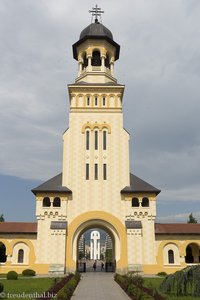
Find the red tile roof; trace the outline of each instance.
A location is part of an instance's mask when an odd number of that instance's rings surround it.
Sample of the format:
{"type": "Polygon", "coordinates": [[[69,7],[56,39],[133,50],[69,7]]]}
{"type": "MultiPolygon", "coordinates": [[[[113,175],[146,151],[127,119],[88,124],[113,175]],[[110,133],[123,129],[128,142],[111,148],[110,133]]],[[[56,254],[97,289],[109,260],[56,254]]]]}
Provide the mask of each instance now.
{"type": "Polygon", "coordinates": [[[23,222],[0,222],[0,234],[3,233],[35,233],[36,235],[37,231],[37,223],[23,222]]]}
{"type": "Polygon", "coordinates": [[[187,235],[191,234],[192,235],[200,235],[200,224],[186,223],[174,223],[166,224],[156,223],[155,226],[155,234],[160,235],[172,235],[176,234],[187,235]]]}
{"type": "MultiPolygon", "coordinates": [[[[156,223],[155,226],[155,234],[158,235],[172,235],[176,234],[189,235],[187,234],[196,235],[200,234],[200,224],[196,224],[188,223],[190,224],[180,223],[172,223],[166,224],[156,223]]],[[[0,234],[3,233],[29,233],[36,234],[37,232],[37,223],[25,222],[0,222],[0,234]]]]}

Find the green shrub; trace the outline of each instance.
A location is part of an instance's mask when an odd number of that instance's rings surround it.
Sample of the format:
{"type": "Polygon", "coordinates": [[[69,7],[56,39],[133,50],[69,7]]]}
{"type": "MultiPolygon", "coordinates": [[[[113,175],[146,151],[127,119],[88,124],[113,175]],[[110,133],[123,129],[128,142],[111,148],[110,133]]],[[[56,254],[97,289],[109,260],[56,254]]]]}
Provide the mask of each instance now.
{"type": "Polygon", "coordinates": [[[4,289],[4,286],[1,282],[0,284],[0,293],[2,293],[4,289]]]}
{"type": "Polygon", "coordinates": [[[144,282],[144,281],[143,277],[137,274],[131,274],[133,275],[129,276],[130,280],[130,282],[134,284],[139,287],[142,287],[144,282]]]}
{"type": "Polygon", "coordinates": [[[24,271],[23,269],[22,275],[25,276],[35,276],[36,274],[36,272],[34,270],[30,269],[25,269],[24,271]]]}
{"type": "Polygon", "coordinates": [[[17,280],[18,279],[18,275],[17,272],[13,271],[9,271],[7,274],[7,280],[17,280]]]}
{"type": "Polygon", "coordinates": [[[57,300],[66,300],[66,294],[64,290],[62,288],[57,294],[57,300]]]}
{"type": "Polygon", "coordinates": [[[67,282],[67,284],[58,292],[57,297],[58,300],[69,300],[71,297],[80,279],[80,275],[81,274],[77,273],[67,282]]]}
{"type": "Polygon", "coordinates": [[[181,270],[167,276],[166,276],[161,284],[160,288],[162,292],[172,295],[181,296],[186,296],[191,295],[194,297],[199,297],[200,295],[200,265],[196,265],[192,266],[189,266],[181,270]]]}
{"type": "Polygon", "coordinates": [[[115,274],[115,280],[126,292],[128,288],[128,286],[131,282],[130,283],[130,278],[125,275],[115,274]]]}
{"type": "Polygon", "coordinates": [[[167,275],[167,273],[165,272],[161,272],[157,273],[157,276],[164,277],[168,276],[167,275]]]}
{"type": "Polygon", "coordinates": [[[127,291],[130,296],[134,296],[137,297],[139,293],[139,289],[133,284],[129,284],[127,291]]]}

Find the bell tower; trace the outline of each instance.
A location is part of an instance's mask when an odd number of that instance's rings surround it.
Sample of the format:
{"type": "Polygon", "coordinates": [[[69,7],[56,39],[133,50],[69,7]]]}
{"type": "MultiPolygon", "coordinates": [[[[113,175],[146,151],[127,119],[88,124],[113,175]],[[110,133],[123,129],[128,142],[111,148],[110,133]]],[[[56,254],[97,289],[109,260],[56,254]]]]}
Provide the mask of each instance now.
{"type": "Polygon", "coordinates": [[[73,56],[78,62],[78,73],[74,83],[68,85],[70,105],[69,128],[64,134],[63,171],[62,185],[70,188],[73,192],[73,196],[83,188],[82,193],[82,200],[84,195],[98,194],[102,202],[102,194],[105,187],[118,181],[118,198],[122,188],[129,184],[129,158],[128,145],[129,135],[123,128],[122,102],[124,90],[124,85],[118,84],[117,80],[114,76],[114,66],[115,62],[119,57],[120,47],[114,40],[111,31],[100,22],[101,10],[97,6],[91,10],[94,21],[81,32],[79,40],[73,44],[73,56]],[[118,170],[123,173],[123,176],[117,176],[118,170]],[[79,189],[75,188],[78,183],[79,189]],[[124,156],[121,160],[120,156],[124,156]]]}
{"type": "Polygon", "coordinates": [[[125,85],[119,84],[114,76],[114,65],[119,57],[120,46],[114,41],[112,33],[100,21],[101,9],[96,6],[91,11],[95,20],[81,32],[79,40],[73,46],[73,56],[78,62],[78,73],[74,83],[68,85],[70,109],[69,116],[69,126],[63,135],[63,159],[62,172],[36,188],[32,190],[36,196],[36,212],[38,220],[37,251],[38,262],[51,270],[74,272],[76,270],[78,242],[80,237],[87,229],[98,228],[105,230],[112,240],[113,246],[113,258],[116,263],[117,272],[125,273],[129,270],[146,270],[150,272],[151,265],[155,265],[155,238],[154,223],[156,215],[156,197],[160,191],[136,176],[130,173],[129,148],[129,133],[124,129],[122,105],[125,85]],[[47,254],[44,248],[49,250],[47,254]]]}
{"type": "Polygon", "coordinates": [[[98,17],[102,13],[101,9],[96,6],[93,10],[90,11],[95,18],[95,21],[88,26],[81,32],[79,40],[73,45],[73,56],[78,62],[78,75],[76,79],[76,83],[84,82],[91,83],[116,83],[117,81],[114,77],[114,63],[119,57],[120,46],[113,40],[113,36],[110,30],[105,27],[99,20],[98,17]]]}

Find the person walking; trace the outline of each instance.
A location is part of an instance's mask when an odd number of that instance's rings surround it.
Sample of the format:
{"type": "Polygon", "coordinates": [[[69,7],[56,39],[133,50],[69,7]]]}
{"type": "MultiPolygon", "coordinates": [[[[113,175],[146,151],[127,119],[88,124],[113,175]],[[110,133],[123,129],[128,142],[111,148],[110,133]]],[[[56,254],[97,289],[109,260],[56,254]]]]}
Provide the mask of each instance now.
{"type": "Polygon", "coordinates": [[[101,266],[101,271],[105,270],[104,269],[104,263],[102,261],[101,266]]]}
{"type": "Polygon", "coordinates": [[[96,259],[93,265],[93,268],[95,272],[97,267],[96,259]]]}

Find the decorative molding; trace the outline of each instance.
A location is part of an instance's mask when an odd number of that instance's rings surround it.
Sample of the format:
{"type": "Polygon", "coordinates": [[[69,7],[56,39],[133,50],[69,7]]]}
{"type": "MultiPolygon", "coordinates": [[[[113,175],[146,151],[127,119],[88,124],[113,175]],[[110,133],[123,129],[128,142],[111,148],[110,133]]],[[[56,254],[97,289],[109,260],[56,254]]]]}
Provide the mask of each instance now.
{"type": "Polygon", "coordinates": [[[94,129],[99,129],[99,131],[102,131],[103,129],[107,129],[109,134],[111,133],[111,126],[105,122],[101,124],[96,122],[94,123],[87,122],[87,123],[83,125],[82,129],[82,133],[86,133],[85,132],[87,128],[91,130],[92,131],[94,131],[94,129]]]}

